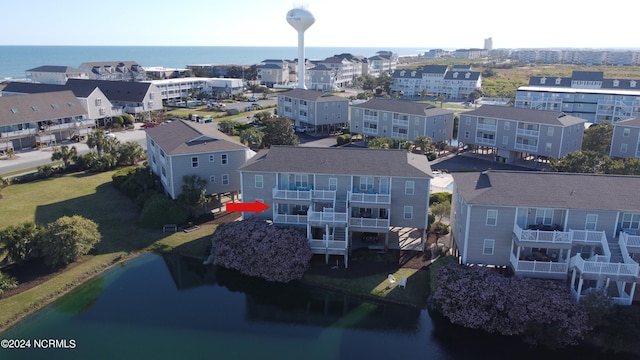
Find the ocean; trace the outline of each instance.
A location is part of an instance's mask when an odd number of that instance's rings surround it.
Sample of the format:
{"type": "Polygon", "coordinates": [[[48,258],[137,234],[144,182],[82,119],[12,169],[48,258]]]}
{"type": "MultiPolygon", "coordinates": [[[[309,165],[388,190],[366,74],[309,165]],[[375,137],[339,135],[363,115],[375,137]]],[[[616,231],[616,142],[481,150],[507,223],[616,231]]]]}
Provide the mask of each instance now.
{"type": "MultiPolygon", "coordinates": [[[[78,67],[85,62],[114,61],[134,61],[144,67],[162,66],[168,68],[184,68],[188,65],[195,64],[226,64],[249,65],[258,64],[266,59],[295,59],[297,55],[297,47],[226,47],[204,46],[200,47],[182,46],[0,46],[0,81],[25,78],[25,71],[39,66],[48,65],[78,67]]],[[[374,48],[356,47],[352,48],[336,47],[306,47],[305,52],[305,58],[316,60],[323,59],[337,54],[346,53],[370,57],[379,51],[392,51],[400,56],[414,56],[427,51],[423,48],[374,48]]]]}

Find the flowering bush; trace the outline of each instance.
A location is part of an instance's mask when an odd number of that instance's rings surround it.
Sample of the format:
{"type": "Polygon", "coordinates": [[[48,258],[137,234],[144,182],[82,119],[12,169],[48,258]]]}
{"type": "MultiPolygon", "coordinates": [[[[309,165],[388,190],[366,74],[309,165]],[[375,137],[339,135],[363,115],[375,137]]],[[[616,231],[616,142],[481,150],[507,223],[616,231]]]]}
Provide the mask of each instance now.
{"type": "Polygon", "coordinates": [[[258,277],[271,281],[282,282],[287,282],[301,278],[308,267],[312,254],[304,232],[291,228],[280,228],[258,219],[249,219],[230,223],[218,228],[212,239],[212,251],[215,255],[215,264],[227,268],[236,270],[246,275],[258,277]]]}
{"type": "Polygon", "coordinates": [[[456,264],[447,264],[438,270],[437,286],[433,299],[438,309],[454,324],[504,335],[515,335],[520,336],[529,343],[557,347],[577,344],[590,329],[586,310],[572,299],[567,288],[562,282],[556,281],[517,277],[505,277],[486,267],[469,267],[456,264]]]}

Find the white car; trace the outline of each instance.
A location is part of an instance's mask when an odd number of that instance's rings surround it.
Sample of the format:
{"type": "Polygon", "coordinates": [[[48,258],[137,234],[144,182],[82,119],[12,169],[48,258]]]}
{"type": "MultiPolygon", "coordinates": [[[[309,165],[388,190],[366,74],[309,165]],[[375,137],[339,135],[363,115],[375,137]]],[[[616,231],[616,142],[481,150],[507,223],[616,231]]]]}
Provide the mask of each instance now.
{"type": "Polygon", "coordinates": [[[105,137],[110,138],[114,138],[116,137],[115,134],[111,133],[110,131],[106,131],[105,133],[105,137]]]}
{"type": "Polygon", "coordinates": [[[259,99],[255,97],[252,97],[248,98],[248,101],[251,102],[257,102],[258,100],[259,99]]]}

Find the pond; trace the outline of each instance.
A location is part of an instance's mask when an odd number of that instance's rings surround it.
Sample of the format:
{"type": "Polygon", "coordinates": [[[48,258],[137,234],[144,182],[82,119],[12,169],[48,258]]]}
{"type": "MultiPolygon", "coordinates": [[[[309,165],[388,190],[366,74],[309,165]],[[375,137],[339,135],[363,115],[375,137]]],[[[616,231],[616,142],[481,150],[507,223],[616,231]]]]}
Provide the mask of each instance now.
{"type": "MultiPolygon", "coordinates": [[[[201,265],[201,261],[170,255],[144,254],[92,280],[1,334],[2,339],[30,339],[31,349],[0,349],[0,359],[92,359],[167,358],[258,359],[448,359],[549,358],[576,358],[577,352],[539,353],[512,339],[454,332],[448,326],[436,325],[427,311],[404,306],[366,301],[360,298],[301,284],[276,284],[242,276],[235,272],[210,266],[201,265]],[[57,340],[44,349],[34,349],[35,340],[41,347],[43,338],[57,340]]],[[[582,359],[598,358],[592,353],[579,352],[582,359]]]]}

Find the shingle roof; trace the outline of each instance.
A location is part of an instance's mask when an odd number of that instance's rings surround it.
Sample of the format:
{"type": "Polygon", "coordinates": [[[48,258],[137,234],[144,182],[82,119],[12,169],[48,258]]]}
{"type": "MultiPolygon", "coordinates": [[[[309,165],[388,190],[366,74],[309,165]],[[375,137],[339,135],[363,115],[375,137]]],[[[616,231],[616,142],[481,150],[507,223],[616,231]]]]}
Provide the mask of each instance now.
{"type": "Polygon", "coordinates": [[[640,116],[637,116],[637,117],[624,120],[615,122],[613,125],[615,126],[634,127],[640,127],[640,116]]]}
{"type": "Polygon", "coordinates": [[[567,115],[562,112],[530,109],[526,108],[517,108],[508,106],[490,105],[483,105],[476,109],[468,112],[461,115],[470,115],[482,117],[488,117],[506,120],[513,120],[534,123],[561,126],[568,126],[580,123],[584,123],[586,120],[576,117],[567,115]]]}
{"type": "Polygon", "coordinates": [[[602,81],[603,79],[604,74],[603,72],[595,71],[573,71],[572,74],[572,79],[574,80],[585,81],[602,81]]]}
{"type": "Polygon", "coordinates": [[[69,90],[73,91],[75,96],[81,98],[85,98],[95,91],[96,87],[89,84],[84,84],[80,82],[76,82],[68,83],[64,85],[46,84],[26,82],[10,82],[3,91],[7,92],[28,94],[49,92],[69,90]]]}
{"type": "Polygon", "coordinates": [[[169,155],[181,155],[222,151],[230,150],[248,149],[244,146],[233,139],[216,129],[216,125],[211,123],[203,124],[181,120],[177,120],[164,125],[146,129],[147,136],[151,138],[155,142],[169,155]]]}
{"type": "Polygon", "coordinates": [[[87,112],[75,96],[71,91],[59,91],[34,94],[17,95],[0,97],[0,125],[11,125],[50,120],[69,118],[86,115],[87,112]]]}
{"type": "Polygon", "coordinates": [[[449,71],[445,74],[444,79],[453,80],[460,80],[475,81],[479,79],[480,78],[481,72],[469,71],[463,71],[451,70],[453,71],[449,71]],[[468,78],[467,76],[468,73],[468,78]]]}
{"type": "Polygon", "coordinates": [[[43,65],[45,66],[41,66],[27,70],[27,71],[32,72],[40,72],[61,73],[83,73],[84,71],[79,69],[67,66],[43,65]]]}
{"type": "Polygon", "coordinates": [[[327,148],[284,146],[274,146],[267,150],[259,153],[239,169],[243,171],[274,172],[308,173],[346,175],[390,176],[398,176],[416,178],[432,178],[429,162],[424,155],[412,154],[402,150],[351,148],[327,148]]]}
{"type": "Polygon", "coordinates": [[[377,98],[373,98],[361,104],[350,105],[353,108],[359,108],[383,111],[395,112],[399,113],[423,116],[434,116],[446,114],[453,114],[454,111],[436,107],[432,105],[409,101],[377,98]]]}
{"type": "Polygon", "coordinates": [[[534,207],[564,209],[582,209],[624,211],[640,211],[640,193],[637,188],[640,181],[639,176],[617,175],[582,174],[545,172],[527,172],[490,170],[482,173],[454,173],[453,177],[456,187],[460,192],[466,203],[473,204],[518,207],[534,207]],[[605,192],[598,196],[601,191],[605,192]]]}
{"type": "Polygon", "coordinates": [[[76,79],[71,78],[67,80],[67,85],[74,88],[78,87],[80,88],[84,86],[91,88],[98,87],[110,101],[137,102],[143,102],[146,95],[152,85],[151,83],[143,82],[120,81],[98,80],[76,79]]]}
{"type": "Polygon", "coordinates": [[[274,63],[265,63],[265,64],[260,66],[259,68],[262,69],[282,69],[282,66],[274,63]]]}
{"type": "Polygon", "coordinates": [[[349,99],[331,94],[331,93],[313,90],[309,90],[296,88],[287,91],[278,93],[278,96],[283,96],[310,101],[320,102],[337,101],[342,101],[348,103],[349,99]]]}
{"type": "Polygon", "coordinates": [[[448,67],[447,65],[425,65],[422,70],[422,72],[426,73],[437,74],[443,74],[447,71],[448,67]]]}

